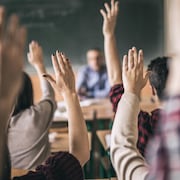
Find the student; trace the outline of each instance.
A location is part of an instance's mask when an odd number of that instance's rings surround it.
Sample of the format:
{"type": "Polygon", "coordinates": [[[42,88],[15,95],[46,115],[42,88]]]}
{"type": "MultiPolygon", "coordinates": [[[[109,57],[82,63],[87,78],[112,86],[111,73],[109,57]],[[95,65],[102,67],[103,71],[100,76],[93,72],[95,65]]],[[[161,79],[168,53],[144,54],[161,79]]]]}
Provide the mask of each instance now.
{"type": "Polygon", "coordinates": [[[108,80],[106,67],[104,63],[104,59],[103,54],[99,48],[93,48],[88,50],[86,55],[87,59],[87,65],[81,68],[78,73],[77,80],[77,89],[79,96],[81,99],[92,98],[103,98],[107,97],[109,92],[110,88],[108,80]]]}
{"type": "Polygon", "coordinates": [[[49,83],[42,75],[46,73],[46,71],[43,60],[43,55],[41,46],[39,46],[37,42],[33,41],[29,45],[28,62],[34,67],[37,72],[40,81],[42,92],[42,98],[38,103],[34,104],[33,101],[33,93],[32,84],[30,78],[27,73],[23,72],[23,82],[21,90],[17,98],[12,116],[10,119],[8,129],[8,144],[12,166],[13,168],[26,169],[34,169],[38,165],[39,165],[49,156],[50,152],[50,145],[48,136],[54,112],[56,108],[56,103],[53,89],[49,83]]]}
{"type": "Polygon", "coordinates": [[[147,176],[148,172],[148,166],[145,160],[138,150],[136,145],[138,137],[138,128],[137,126],[138,120],[137,120],[140,109],[140,97],[141,89],[145,86],[147,79],[147,75],[144,79],[143,74],[143,53],[141,49],[138,54],[132,49],[130,49],[127,55],[124,56],[123,61],[123,67],[122,69],[123,73],[124,93],[121,98],[118,104],[117,111],[114,119],[114,123],[112,128],[111,139],[111,147],[110,152],[112,163],[117,173],[118,179],[129,180],[144,180],[147,176]]]}
{"type": "MultiPolygon", "coordinates": [[[[110,99],[113,107],[113,111],[116,112],[118,103],[122,96],[124,92],[124,88],[123,86],[121,65],[116,43],[115,30],[117,19],[119,9],[118,5],[118,1],[111,0],[111,8],[106,2],[105,5],[106,13],[102,8],[100,11],[102,15],[104,20],[103,24],[104,46],[105,56],[107,67],[109,81],[111,86],[110,95],[110,99]]],[[[141,154],[144,156],[144,154],[149,138],[154,135],[154,131],[156,127],[159,117],[160,109],[154,109],[151,113],[145,112],[141,110],[138,117],[138,139],[137,146],[141,154]]],[[[148,71],[150,71],[149,80],[153,90],[153,95],[157,97],[156,99],[161,100],[163,95],[163,90],[164,90],[168,74],[168,69],[167,64],[168,58],[163,57],[161,58],[157,58],[151,61],[148,67],[148,71]]],[[[134,46],[133,50],[136,51],[136,49],[134,46]]]]}
{"type": "Polygon", "coordinates": [[[164,109],[159,120],[157,131],[148,148],[148,159],[150,163],[149,166],[144,158],[139,152],[136,145],[138,137],[138,129],[137,125],[138,121],[138,114],[140,110],[140,93],[146,82],[147,76],[143,78],[143,54],[141,49],[138,54],[132,49],[127,53],[129,54],[124,56],[123,63],[123,71],[124,93],[118,104],[117,110],[114,121],[111,138],[111,157],[112,163],[117,173],[118,179],[129,180],[152,180],[156,179],[161,180],[170,179],[174,180],[179,179],[180,173],[180,157],[179,146],[180,148],[179,140],[180,118],[180,85],[176,83],[180,81],[179,70],[180,62],[179,60],[180,56],[173,59],[171,63],[171,67],[166,90],[166,94],[168,98],[164,101],[164,109]]]}
{"type": "MultiPolygon", "coordinates": [[[[55,55],[52,56],[53,65],[56,79],[54,79],[49,75],[45,74],[44,76],[51,84],[63,97],[66,103],[68,115],[69,129],[69,152],[60,152],[51,157],[42,165],[37,168],[34,172],[30,172],[24,176],[13,178],[16,179],[25,180],[29,179],[58,180],[62,179],[65,180],[83,180],[82,166],[86,163],[89,158],[89,147],[87,130],[75,89],[75,78],[70,64],[66,57],[57,51],[55,55]]],[[[18,19],[14,14],[10,19],[7,29],[3,28],[4,20],[3,13],[1,13],[2,6],[0,9],[0,43],[1,47],[0,56],[0,67],[1,65],[0,74],[0,119],[1,123],[0,130],[0,179],[10,179],[10,166],[7,147],[7,124],[9,116],[11,112],[22,83],[22,77],[23,59],[26,35],[25,37],[25,29],[18,24],[18,19]]]]}

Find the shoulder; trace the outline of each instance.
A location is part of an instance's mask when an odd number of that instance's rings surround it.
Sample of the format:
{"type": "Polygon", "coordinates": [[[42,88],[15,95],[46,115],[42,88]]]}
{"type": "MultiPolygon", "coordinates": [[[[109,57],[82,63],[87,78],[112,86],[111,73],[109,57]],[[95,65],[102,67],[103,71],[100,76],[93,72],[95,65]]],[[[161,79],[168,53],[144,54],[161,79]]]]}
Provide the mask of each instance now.
{"type": "Polygon", "coordinates": [[[81,66],[83,67],[80,67],[78,72],[83,73],[88,72],[86,71],[90,71],[90,70],[89,66],[85,65],[81,66]]]}
{"type": "Polygon", "coordinates": [[[77,180],[83,180],[83,173],[82,168],[79,162],[73,155],[68,152],[58,152],[51,156],[46,160],[45,164],[38,167],[37,168],[38,171],[40,171],[48,176],[58,176],[53,178],[55,179],[60,179],[77,180]],[[53,169],[53,171],[52,171],[49,169],[53,169]],[[48,172],[49,174],[46,173],[48,172]],[[58,173],[55,172],[60,172],[58,173]]]}

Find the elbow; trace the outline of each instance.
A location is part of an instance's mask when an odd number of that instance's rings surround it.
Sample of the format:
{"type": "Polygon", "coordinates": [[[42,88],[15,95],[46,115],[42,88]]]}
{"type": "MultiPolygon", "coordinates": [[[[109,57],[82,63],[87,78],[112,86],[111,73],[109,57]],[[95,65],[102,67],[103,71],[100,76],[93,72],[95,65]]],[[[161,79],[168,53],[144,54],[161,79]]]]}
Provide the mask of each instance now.
{"type": "Polygon", "coordinates": [[[90,151],[88,146],[87,148],[75,149],[77,150],[74,149],[70,150],[70,153],[74,155],[78,160],[80,164],[82,167],[87,163],[90,158],[90,151]]]}
{"type": "Polygon", "coordinates": [[[85,152],[84,151],[81,157],[81,159],[80,163],[82,167],[89,161],[90,157],[90,151],[89,150],[85,152]]]}

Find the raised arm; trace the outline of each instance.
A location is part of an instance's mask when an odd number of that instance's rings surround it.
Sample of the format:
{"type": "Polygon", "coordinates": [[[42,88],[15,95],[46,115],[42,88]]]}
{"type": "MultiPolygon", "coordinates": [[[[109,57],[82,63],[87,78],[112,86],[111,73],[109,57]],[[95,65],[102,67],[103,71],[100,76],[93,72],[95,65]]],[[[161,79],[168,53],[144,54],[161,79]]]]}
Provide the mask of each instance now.
{"type": "Polygon", "coordinates": [[[42,75],[46,73],[46,69],[44,64],[43,55],[42,47],[36,41],[32,41],[29,45],[29,51],[27,55],[29,63],[34,67],[38,75],[40,81],[42,93],[42,98],[48,98],[48,97],[54,100],[54,92],[50,85],[49,85],[48,81],[44,79],[42,75]]]}
{"type": "Polygon", "coordinates": [[[19,25],[19,21],[16,15],[11,16],[7,26],[7,29],[3,27],[4,21],[4,8],[0,6],[0,179],[10,179],[10,166],[9,155],[7,149],[7,124],[10,113],[15,102],[15,98],[17,97],[22,81],[22,71],[23,65],[24,49],[26,37],[26,31],[23,27],[19,25]]]}
{"type": "Polygon", "coordinates": [[[104,47],[105,57],[107,68],[110,85],[112,86],[116,84],[121,84],[122,82],[122,73],[120,59],[118,53],[117,47],[115,34],[115,30],[117,19],[119,9],[118,5],[118,1],[112,0],[111,1],[111,6],[110,6],[106,3],[104,4],[106,11],[102,9],[100,11],[103,17],[103,27],[104,43],[104,47]]]}
{"type": "Polygon", "coordinates": [[[148,76],[143,77],[143,57],[142,50],[140,50],[138,56],[135,48],[129,50],[128,56],[124,56],[123,63],[123,80],[125,92],[122,97],[118,105],[118,108],[116,113],[114,122],[112,130],[111,143],[111,157],[112,163],[117,173],[118,179],[129,180],[144,180],[148,173],[148,168],[146,163],[144,159],[140,154],[136,146],[138,135],[137,121],[138,115],[140,109],[139,104],[140,92],[146,83],[148,76]]]}
{"type": "Polygon", "coordinates": [[[69,139],[69,152],[75,156],[79,161],[82,166],[88,161],[90,153],[89,150],[89,144],[87,130],[86,126],[80,106],[77,94],[75,88],[75,77],[71,66],[69,61],[64,54],[57,51],[56,50],[56,54],[52,55],[52,61],[55,74],[55,79],[49,75],[45,75],[44,77],[50,82],[52,86],[56,91],[58,93],[62,95],[66,104],[66,106],[68,117],[69,139]]]}

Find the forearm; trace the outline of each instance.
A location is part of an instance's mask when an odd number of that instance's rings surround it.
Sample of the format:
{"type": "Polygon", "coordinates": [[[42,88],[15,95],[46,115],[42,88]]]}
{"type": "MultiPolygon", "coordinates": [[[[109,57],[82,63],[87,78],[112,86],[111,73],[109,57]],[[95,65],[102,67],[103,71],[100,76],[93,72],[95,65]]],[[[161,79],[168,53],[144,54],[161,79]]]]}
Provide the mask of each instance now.
{"type": "Polygon", "coordinates": [[[66,93],[66,95],[64,97],[64,102],[65,100],[68,115],[68,119],[69,135],[69,151],[79,160],[81,165],[83,166],[87,161],[89,158],[89,143],[88,138],[87,129],[83,116],[79,102],[78,97],[76,93],[66,93]]]}
{"type": "Polygon", "coordinates": [[[118,105],[118,110],[117,110],[112,130],[111,141],[111,157],[113,165],[115,168],[119,179],[123,179],[125,180],[130,179],[130,177],[134,178],[135,179],[139,179],[141,176],[141,179],[145,179],[148,173],[147,166],[144,159],[140,154],[136,146],[138,134],[137,129],[137,118],[139,111],[139,99],[134,94],[130,93],[126,93],[122,96],[121,100],[118,105]]]}
{"type": "Polygon", "coordinates": [[[120,59],[118,53],[116,41],[115,36],[114,34],[105,34],[104,37],[104,48],[105,56],[107,67],[108,74],[110,85],[113,86],[113,85],[122,83],[122,75],[120,59]]]}
{"type": "Polygon", "coordinates": [[[42,98],[48,98],[52,99],[56,98],[54,96],[54,92],[51,86],[47,80],[43,77],[43,74],[47,73],[46,72],[45,66],[42,64],[38,65],[36,65],[35,68],[37,72],[40,83],[41,90],[42,92],[42,98]]]}

